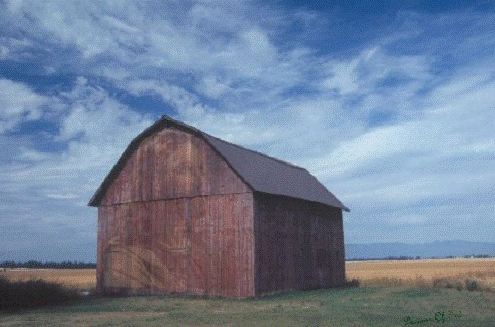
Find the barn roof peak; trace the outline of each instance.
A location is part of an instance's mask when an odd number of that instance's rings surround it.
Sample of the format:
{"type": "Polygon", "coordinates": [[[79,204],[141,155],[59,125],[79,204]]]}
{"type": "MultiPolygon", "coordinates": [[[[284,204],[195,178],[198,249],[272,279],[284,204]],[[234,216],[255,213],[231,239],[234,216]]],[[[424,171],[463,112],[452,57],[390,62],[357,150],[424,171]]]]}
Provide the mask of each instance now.
{"type": "Polygon", "coordinates": [[[305,170],[305,168],[303,168],[292,163],[273,157],[270,156],[264,153],[254,150],[246,148],[237,144],[228,142],[217,137],[209,135],[191,126],[179,121],[175,120],[172,118],[166,115],[162,115],[160,120],[167,120],[175,122],[177,124],[189,129],[193,130],[197,133],[201,134],[202,135],[208,135],[209,138],[215,139],[221,142],[227,143],[238,148],[243,150],[244,151],[252,152],[253,153],[281,163],[289,166],[293,168],[305,170]]]}
{"type": "Polygon", "coordinates": [[[350,211],[314,177],[306,169],[262,153],[233,144],[210,135],[166,115],[162,115],[161,118],[135,138],[131,142],[118,161],[107,176],[90,201],[88,205],[93,206],[98,206],[106,191],[134,151],[144,139],[168,127],[175,127],[194,134],[203,139],[219,153],[233,170],[253,191],[285,196],[316,202],[350,211]]]}

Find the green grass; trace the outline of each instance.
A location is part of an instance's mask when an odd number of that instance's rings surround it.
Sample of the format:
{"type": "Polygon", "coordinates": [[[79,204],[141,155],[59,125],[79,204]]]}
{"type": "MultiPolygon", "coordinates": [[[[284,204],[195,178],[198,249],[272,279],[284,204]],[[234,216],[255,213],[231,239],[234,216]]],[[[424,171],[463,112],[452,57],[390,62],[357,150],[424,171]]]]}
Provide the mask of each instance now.
{"type": "Polygon", "coordinates": [[[422,326],[495,326],[495,293],[460,291],[455,289],[429,288],[362,287],[360,288],[341,288],[301,292],[291,292],[273,295],[251,300],[211,299],[176,297],[91,298],[74,305],[33,310],[20,313],[0,316],[0,326],[255,326],[422,326]],[[406,324],[406,318],[411,322],[423,322],[420,324],[406,324]]]}

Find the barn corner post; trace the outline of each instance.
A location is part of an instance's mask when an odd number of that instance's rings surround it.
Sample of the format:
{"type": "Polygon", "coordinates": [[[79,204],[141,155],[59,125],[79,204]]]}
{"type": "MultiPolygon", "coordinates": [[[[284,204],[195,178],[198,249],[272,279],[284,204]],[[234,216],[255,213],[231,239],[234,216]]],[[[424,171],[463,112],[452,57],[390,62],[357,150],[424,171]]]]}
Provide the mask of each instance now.
{"type": "Polygon", "coordinates": [[[345,242],[344,227],[343,214],[344,210],[340,209],[342,210],[339,210],[340,215],[339,222],[340,220],[339,228],[341,237],[340,244],[340,254],[341,270],[342,274],[341,279],[341,283],[343,286],[346,282],[346,273],[345,252],[345,242]]]}
{"type": "Polygon", "coordinates": [[[101,213],[100,208],[98,208],[97,213],[97,246],[96,269],[96,294],[103,294],[104,292],[103,270],[102,268],[104,264],[103,261],[103,241],[102,239],[104,235],[104,230],[103,217],[101,213]]]}

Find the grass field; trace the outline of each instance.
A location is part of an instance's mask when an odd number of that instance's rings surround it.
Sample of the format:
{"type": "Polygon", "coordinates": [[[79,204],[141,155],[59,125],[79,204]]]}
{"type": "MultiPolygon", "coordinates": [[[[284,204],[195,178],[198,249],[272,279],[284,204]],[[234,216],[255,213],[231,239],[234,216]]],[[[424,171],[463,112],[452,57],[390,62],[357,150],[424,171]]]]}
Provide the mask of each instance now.
{"type": "MultiPolygon", "coordinates": [[[[253,326],[407,326],[411,325],[432,326],[495,326],[495,292],[458,290],[454,288],[431,287],[436,279],[449,279],[463,282],[467,277],[491,286],[495,278],[495,259],[463,259],[458,260],[372,261],[346,262],[348,279],[358,278],[362,286],[358,288],[345,288],[300,292],[291,292],[249,300],[209,299],[178,297],[159,297],[99,298],[89,297],[79,304],[27,311],[20,314],[7,314],[0,317],[0,326],[253,326]]],[[[34,277],[84,289],[94,288],[94,270],[25,271],[11,270],[0,274],[18,280],[34,277]]]]}
{"type": "Polygon", "coordinates": [[[18,314],[7,314],[0,317],[0,326],[200,326],[387,326],[407,326],[414,322],[421,322],[421,326],[495,326],[495,293],[458,291],[454,289],[364,287],[351,289],[335,289],[286,293],[254,300],[242,300],[160,297],[100,298],[90,298],[83,302],[75,305],[33,310],[18,314]]]}

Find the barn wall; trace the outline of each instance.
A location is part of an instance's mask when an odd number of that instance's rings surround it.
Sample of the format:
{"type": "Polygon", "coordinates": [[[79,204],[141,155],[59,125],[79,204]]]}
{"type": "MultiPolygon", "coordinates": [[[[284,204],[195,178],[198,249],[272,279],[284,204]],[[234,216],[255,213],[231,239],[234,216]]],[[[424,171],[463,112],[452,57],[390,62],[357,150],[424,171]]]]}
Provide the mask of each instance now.
{"type": "Polygon", "coordinates": [[[290,289],[302,290],[337,286],[343,284],[345,277],[344,246],[343,237],[342,210],[310,202],[265,194],[255,193],[254,197],[255,227],[255,281],[256,295],[279,290],[290,289]]]}
{"type": "Polygon", "coordinates": [[[203,140],[193,135],[174,128],[167,128],[146,138],[132,154],[106,192],[98,208],[99,222],[97,268],[97,289],[101,292],[118,292],[123,291],[153,293],[171,292],[241,297],[254,295],[254,254],[252,192],[215,151],[203,140]]]}
{"type": "Polygon", "coordinates": [[[120,292],[160,294],[172,292],[205,295],[213,295],[233,297],[254,297],[254,253],[252,193],[238,194],[205,196],[145,202],[126,203],[99,207],[98,259],[97,278],[98,290],[103,293],[120,292]]]}
{"type": "Polygon", "coordinates": [[[143,201],[157,200],[218,194],[227,194],[251,192],[248,186],[232,171],[223,158],[203,140],[191,134],[172,128],[167,128],[146,138],[132,154],[105,193],[100,205],[110,205],[143,201]]]}

